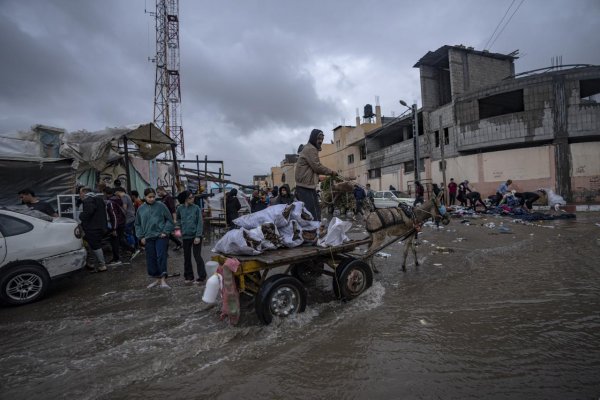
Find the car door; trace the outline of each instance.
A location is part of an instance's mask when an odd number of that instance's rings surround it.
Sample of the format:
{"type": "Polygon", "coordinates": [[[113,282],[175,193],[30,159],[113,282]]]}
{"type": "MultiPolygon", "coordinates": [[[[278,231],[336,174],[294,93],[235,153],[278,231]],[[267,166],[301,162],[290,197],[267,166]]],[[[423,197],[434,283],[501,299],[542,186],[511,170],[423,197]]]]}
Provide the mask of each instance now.
{"type": "Polygon", "coordinates": [[[384,208],[383,201],[383,192],[379,191],[378,191],[373,194],[373,200],[375,208],[384,208]]]}
{"type": "Polygon", "coordinates": [[[394,200],[394,197],[392,193],[388,191],[384,192],[384,201],[383,203],[385,208],[396,207],[397,207],[397,201],[394,200]]]}
{"type": "Polygon", "coordinates": [[[6,242],[4,236],[0,230],[0,265],[2,265],[6,256],[6,242]]]}

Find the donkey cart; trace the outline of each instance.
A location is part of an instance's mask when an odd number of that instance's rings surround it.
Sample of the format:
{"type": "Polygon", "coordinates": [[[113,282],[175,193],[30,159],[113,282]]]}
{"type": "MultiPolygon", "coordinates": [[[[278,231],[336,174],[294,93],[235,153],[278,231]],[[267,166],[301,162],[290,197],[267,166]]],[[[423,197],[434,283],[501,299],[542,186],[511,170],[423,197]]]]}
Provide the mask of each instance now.
{"type": "MultiPolygon", "coordinates": [[[[254,297],[255,310],[260,321],[268,325],[274,317],[284,317],[304,311],[307,303],[307,290],[305,285],[322,275],[332,276],[333,291],[337,297],[346,301],[357,297],[372,285],[373,273],[369,265],[357,256],[349,253],[359,246],[370,243],[371,239],[354,240],[337,246],[324,248],[315,246],[273,250],[254,256],[231,256],[240,260],[240,266],[235,274],[238,291],[254,297]],[[288,266],[283,273],[269,275],[273,268],[288,266]],[[332,270],[326,269],[326,265],[332,270]]],[[[222,264],[227,255],[218,254],[212,258],[222,264]]]]}

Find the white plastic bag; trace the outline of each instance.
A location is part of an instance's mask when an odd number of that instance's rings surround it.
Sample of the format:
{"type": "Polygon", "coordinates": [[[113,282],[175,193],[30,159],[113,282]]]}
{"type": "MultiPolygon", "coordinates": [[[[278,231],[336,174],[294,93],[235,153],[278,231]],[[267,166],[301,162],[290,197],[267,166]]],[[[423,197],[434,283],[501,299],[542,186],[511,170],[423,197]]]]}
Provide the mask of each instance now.
{"type": "Polygon", "coordinates": [[[310,212],[304,207],[304,203],[300,201],[297,201],[293,203],[294,205],[294,209],[291,214],[290,218],[298,222],[301,227],[310,226],[310,223],[314,221],[314,218],[310,212]]]}
{"type": "Polygon", "coordinates": [[[327,234],[322,238],[318,240],[317,245],[322,247],[335,246],[339,245],[350,240],[345,233],[352,227],[352,223],[348,221],[343,221],[336,217],[334,217],[329,224],[327,234]]]}
{"type": "Polygon", "coordinates": [[[299,224],[296,220],[292,220],[285,227],[279,228],[279,232],[283,242],[284,246],[290,248],[300,246],[303,242],[302,233],[302,229],[299,224]]]}
{"type": "Polygon", "coordinates": [[[287,225],[290,218],[291,212],[287,216],[283,214],[289,205],[285,204],[278,204],[280,205],[275,205],[254,213],[248,214],[233,220],[234,224],[240,227],[248,229],[252,229],[261,225],[264,223],[274,223],[277,228],[282,227],[287,225]]]}
{"type": "Polygon", "coordinates": [[[253,232],[242,228],[240,229],[234,229],[229,231],[217,242],[211,252],[233,255],[256,255],[262,253],[261,239],[253,232]]]}

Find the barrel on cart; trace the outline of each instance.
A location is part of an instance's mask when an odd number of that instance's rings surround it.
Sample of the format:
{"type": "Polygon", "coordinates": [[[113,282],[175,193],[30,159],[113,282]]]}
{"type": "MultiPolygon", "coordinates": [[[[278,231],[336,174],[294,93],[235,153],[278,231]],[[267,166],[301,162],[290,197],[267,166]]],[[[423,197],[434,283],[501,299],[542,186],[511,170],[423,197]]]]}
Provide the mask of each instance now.
{"type": "Polygon", "coordinates": [[[251,256],[229,255],[219,254],[211,258],[222,264],[226,257],[236,257],[241,263],[235,275],[238,291],[254,297],[256,314],[262,323],[269,324],[275,316],[280,318],[305,311],[307,301],[307,290],[305,285],[323,275],[332,276],[332,288],[337,298],[347,301],[357,297],[372,285],[374,275],[369,265],[351,252],[359,246],[370,243],[370,239],[348,241],[338,246],[328,247],[307,246],[269,251],[259,255],[251,256]],[[272,269],[288,265],[284,272],[270,275],[272,269]]]}

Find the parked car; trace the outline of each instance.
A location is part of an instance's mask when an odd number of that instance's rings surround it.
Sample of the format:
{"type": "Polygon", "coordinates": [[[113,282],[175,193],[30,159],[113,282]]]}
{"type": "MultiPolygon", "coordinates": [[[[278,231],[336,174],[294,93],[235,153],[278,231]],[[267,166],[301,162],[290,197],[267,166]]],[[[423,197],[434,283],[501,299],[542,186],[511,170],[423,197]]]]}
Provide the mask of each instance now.
{"type": "Polygon", "coordinates": [[[374,197],[373,199],[375,208],[382,208],[397,207],[400,202],[404,203],[408,205],[412,206],[416,198],[412,198],[404,192],[394,190],[390,191],[387,191],[378,191],[374,193],[374,197]]]}
{"type": "Polygon", "coordinates": [[[80,269],[84,267],[86,260],[86,251],[83,246],[81,229],[76,221],[68,218],[53,218],[36,210],[32,210],[24,207],[0,207],[0,301],[12,305],[21,305],[33,302],[42,298],[46,293],[53,279],[80,269]]]}

